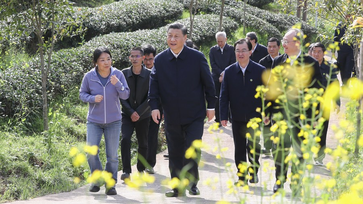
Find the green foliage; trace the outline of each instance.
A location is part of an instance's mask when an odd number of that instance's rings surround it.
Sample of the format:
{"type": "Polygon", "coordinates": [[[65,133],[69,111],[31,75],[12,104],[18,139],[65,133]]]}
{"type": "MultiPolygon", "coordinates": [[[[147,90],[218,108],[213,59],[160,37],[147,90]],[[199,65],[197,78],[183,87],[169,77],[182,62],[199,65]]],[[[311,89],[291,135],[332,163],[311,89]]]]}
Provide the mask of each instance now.
{"type": "Polygon", "coordinates": [[[0,154],[0,161],[2,164],[0,168],[0,177],[3,182],[0,182],[1,196],[1,201],[8,200],[29,199],[29,198],[62,191],[69,191],[80,186],[73,183],[72,178],[76,176],[82,176],[85,170],[82,168],[74,169],[68,157],[68,152],[72,144],[76,142],[72,137],[67,137],[61,138],[53,143],[55,151],[53,155],[48,152],[43,142],[43,136],[39,135],[34,135],[30,137],[21,137],[22,133],[12,132],[0,132],[0,145],[2,146],[2,150],[0,154]]]}
{"type": "Polygon", "coordinates": [[[74,1],[74,6],[81,7],[97,7],[108,4],[112,3],[116,1],[119,1],[117,0],[72,0],[73,3],[74,1]]]}
{"type": "MultiPolygon", "coordinates": [[[[56,97],[62,97],[67,95],[70,91],[78,89],[84,74],[92,67],[92,54],[95,48],[102,46],[107,46],[111,51],[114,62],[114,66],[121,69],[130,65],[127,57],[131,48],[145,44],[152,44],[160,51],[167,49],[166,39],[159,36],[166,36],[167,26],[158,29],[148,30],[141,30],[133,32],[117,33],[113,33],[95,38],[78,48],[64,49],[53,54],[53,59],[50,68],[49,82],[47,89],[48,96],[51,101],[56,97]]],[[[6,69],[0,79],[4,81],[4,85],[0,87],[1,92],[0,99],[5,110],[0,115],[8,117],[20,116],[17,118],[29,119],[29,116],[33,116],[40,113],[41,107],[41,77],[39,65],[39,58],[35,57],[27,62],[18,63],[13,66],[6,69]]],[[[214,40],[214,36],[219,24],[217,15],[203,15],[201,16],[196,16],[194,31],[194,43],[200,43],[206,41],[214,40]]],[[[227,17],[224,22],[224,28],[227,32],[231,32],[237,28],[237,23],[227,17]]],[[[189,19],[185,19],[178,21],[188,26],[189,24],[189,19]]]]}
{"type": "Polygon", "coordinates": [[[247,3],[252,6],[254,6],[260,8],[261,8],[266,5],[273,2],[273,0],[248,0],[248,1],[247,3]]]}
{"type": "MultiPolygon", "coordinates": [[[[282,38],[282,32],[284,32],[290,28],[297,23],[301,23],[301,28],[308,37],[307,41],[314,37],[317,33],[316,29],[310,26],[306,23],[294,16],[283,14],[277,14],[248,5],[246,5],[246,19],[244,19],[244,7],[243,3],[239,2],[228,2],[224,9],[224,15],[230,17],[241,23],[242,25],[244,21],[248,27],[252,28],[256,31],[261,34],[265,34],[269,37],[273,37],[282,38]]],[[[218,14],[220,13],[220,4],[211,4],[206,12],[210,12],[218,14]]]]}

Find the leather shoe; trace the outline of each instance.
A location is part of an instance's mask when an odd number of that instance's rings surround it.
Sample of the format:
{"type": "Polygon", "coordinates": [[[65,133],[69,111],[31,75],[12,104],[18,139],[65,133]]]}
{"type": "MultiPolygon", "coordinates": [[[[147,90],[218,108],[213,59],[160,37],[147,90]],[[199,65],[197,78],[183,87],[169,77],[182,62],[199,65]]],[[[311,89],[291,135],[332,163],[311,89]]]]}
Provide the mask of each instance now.
{"type": "Polygon", "coordinates": [[[121,180],[125,181],[125,180],[130,178],[130,173],[123,173],[121,176],[121,180]]]}
{"type": "Polygon", "coordinates": [[[189,190],[189,194],[192,195],[200,195],[200,192],[197,186],[196,185],[192,185],[190,189],[189,190]]]}
{"type": "Polygon", "coordinates": [[[173,189],[171,190],[166,192],[165,195],[167,197],[176,197],[185,196],[185,193],[181,193],[177,190],[179,189],[173,189]]]}
{"type": "Polygon", "coordinates": [[[279,189],[283,189],[283,187],[284,189],[283,184],[277,185],[279,184],[275,184],[273,188],[273,193],[274,193],[278,192],[279,189]]]}
{"type": "Polygon", "coordinates": [[[113,188],[108,189],[107,188],[105,193],[108,195],[117,195],[117,191],[116,191],[115,187],[111,187],[113,188]]]}
{"type": "Polygon", "coordinates": [[[90,192],[98,192],[100,189],[100,187],[94,184],[91,184],[90,188],[89,189],[90,192]]]}

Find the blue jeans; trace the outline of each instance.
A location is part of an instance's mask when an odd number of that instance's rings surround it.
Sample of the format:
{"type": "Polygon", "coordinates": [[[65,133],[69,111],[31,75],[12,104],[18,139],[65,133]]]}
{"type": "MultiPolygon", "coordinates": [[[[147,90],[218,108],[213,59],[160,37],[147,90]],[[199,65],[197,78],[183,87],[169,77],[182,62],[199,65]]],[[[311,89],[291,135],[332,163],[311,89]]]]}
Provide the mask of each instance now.
{"type": "MultiPolygon", "coordinates": [[[[95,145],[99,146],[102,136],[104,133],[105,140],[106,154],[107,160],[105,170],[113,174],[113,178],[117,183],[117,176],[119,160],[118,159],[118,153],[119,141],[121,129],[121,120],[105,124],[100,124],[87,121],[87,145],[95,145]]],[[[87,155],[89,165],[92,173],[96,170],[102,171],[103,169],[99,156],[98,152],[97,155],[87,155]]]]}

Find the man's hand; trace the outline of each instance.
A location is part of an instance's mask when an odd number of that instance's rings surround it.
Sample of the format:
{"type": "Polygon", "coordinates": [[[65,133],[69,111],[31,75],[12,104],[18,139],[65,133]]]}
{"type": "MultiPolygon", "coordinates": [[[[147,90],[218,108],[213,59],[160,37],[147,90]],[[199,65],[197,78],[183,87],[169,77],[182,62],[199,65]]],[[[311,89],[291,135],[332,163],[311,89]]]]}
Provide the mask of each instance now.
{"type": "Polygon", "coordinates": [[[159,124],[160,116],[160,111],[157,109],[153,110],[152,110],[151,114],[153,121],[157,124],[159,124]]]}
{"type": "Polygon", "coordinates": [[[132,113],[134,114],[131,115],[131,118],[132,122],[135,122],[139,120],[140,118],[140,117],[136,111],[132,113]]]}
{"type": "Polygon", "coordinates": [[[103,96],[101,95],[96,95],[95,98],[95,102],[98,103],[102,101],[103,100],[103,96]]]}
{"type": "Polygon", "coordinates": [[[268,117],[264,117],[263,119],[264,125],[268,125],[270,122],[270,118],[268,117]]]}
{"type": "Polygon", "coordinates": [[[222,120],[221,123],[222,126],[225,127],[227,126],[228,120],[222,120]]]}
{"type": "Polygon", "coordinates": [[[219,82],[222,83],[224,74],[224,70],[220,75],[219,78],[219,82]]]}
{"type": "Polygon", "coordinates": [[[215,110],[214,109],[212,110],[207,110],[207,115],[208,121],[212,120],[214,118],[215,114],[215,110]]]}

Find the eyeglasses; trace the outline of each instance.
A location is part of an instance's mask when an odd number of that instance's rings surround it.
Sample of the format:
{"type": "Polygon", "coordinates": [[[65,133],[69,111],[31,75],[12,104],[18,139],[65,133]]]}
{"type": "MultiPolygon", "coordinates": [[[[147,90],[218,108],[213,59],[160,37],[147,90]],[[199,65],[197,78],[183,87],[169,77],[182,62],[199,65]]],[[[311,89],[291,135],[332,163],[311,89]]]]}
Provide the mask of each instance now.
{"type": "Polygon", "coordinates": [[[287,44],[291,42],[296,42],[296,40],[290,41],[285,40],[281,40],[282,45],[283,44],[287,44]]]}
{"type": "Polygon", "coordinates": [[[237,50],[234,52],[238,53],[242,53],[249,52],[251,50],[243,49],[241,50],[237,50]]]}
{"type": "Polygon", "coordinates": [[[130,58],[140,58],[142,56],[140,55],[130,55],[130,58]]]}

